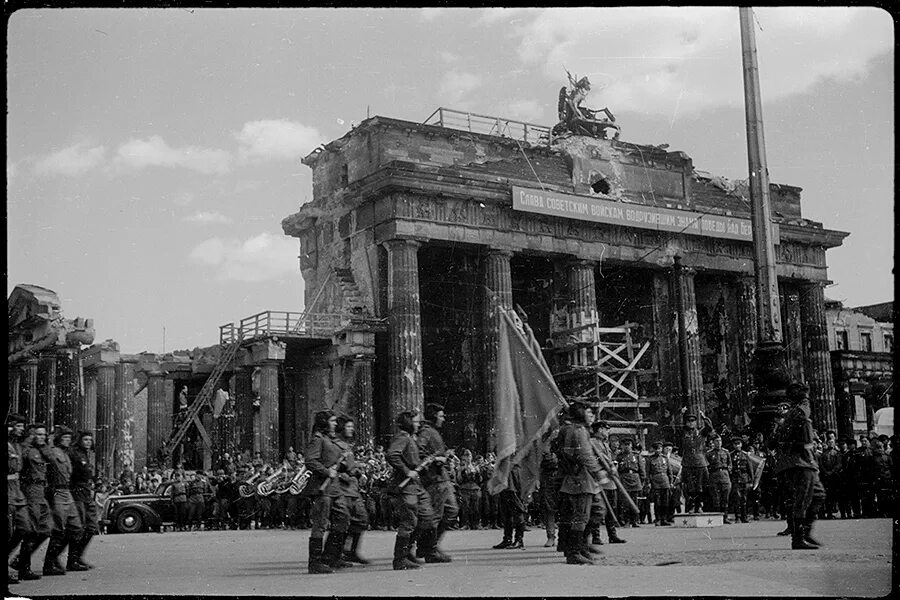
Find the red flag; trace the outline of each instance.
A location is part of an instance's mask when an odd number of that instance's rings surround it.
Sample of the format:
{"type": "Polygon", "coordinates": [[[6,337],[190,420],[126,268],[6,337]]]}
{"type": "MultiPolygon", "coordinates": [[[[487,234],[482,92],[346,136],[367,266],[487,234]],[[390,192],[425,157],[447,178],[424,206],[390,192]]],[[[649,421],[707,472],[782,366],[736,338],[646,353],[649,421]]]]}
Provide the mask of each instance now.
{"type": "Polygon", "coordinates": [[[544,435],[558,424],[557,411],[567,405],[558,389],[540,352],[540,348],[529,327],[523,323],[524,333],[518,329],[511,316],[500,307],[497,364],[497,374],[494,392],[494,414],[497,449],[494,473],[488,484],[488,492],[495,494],[506,488],[509,473],[515,463],[520,465],[521,496],[525,497],[533,491],[538,481],[544,435]]]}

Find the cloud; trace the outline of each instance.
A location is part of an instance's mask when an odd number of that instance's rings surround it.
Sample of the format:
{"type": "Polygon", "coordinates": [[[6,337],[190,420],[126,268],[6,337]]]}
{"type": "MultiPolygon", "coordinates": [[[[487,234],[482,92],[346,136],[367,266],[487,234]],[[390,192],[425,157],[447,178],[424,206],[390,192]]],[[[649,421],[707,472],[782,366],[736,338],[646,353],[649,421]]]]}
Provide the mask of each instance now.
{"type": "Polygon", "coordinates": [[[34,166],[34,173],[45,175],[58,175],[75,176],[97,167],[105,162],[106,150],[105,146],[91,146],[86,142],[81,142],[53,153],[37,161],[34,166]]]}
{"type": "Polygon", "coordinates": [[[446,73],[442,79],[438,89],[438,94],[442,105],[449,108],[456,107],[464,108],[466,103],[466,96],[481,86],[483,82],[482,77],[473,73],[461,71],[454,69],[446,73]]]}
{"type": "Polygon", "coordinates": [[[493,7],[484,9],[477,11],[479,15],[475,25],[486,25],[490,26],[498,24],[505,21],[511,23],[513,23],[527,13],[532,13],[536,10],[532,8],[518,8],[493,7]]]}
{"type": "Polygon", "coordinates": [[[237,239],[210,238],[197,245],[190,251],[189,258],[193,263],[214,269],[217,281],[231,281],[254,282],[272,280],[299,273],[297,257],[299,247],[296,239],[268,233],[263,233],[242,241],[237,239]]]}
{"type": "Polygon", "coordinates": [[[15,179],[18,173],[18,164],[14,162],[7,161],[6,166],[6,174],[7,182],[10,183],[15,179]]]}
{"type": "Polygon", "coordinates": [[[182,191],[173,196],[171,199],[174,204],[181,207],[185,207],[193,203],[195,199],[195,194],[189,191],[182,191]]]}
{"type": "Polygon", "coordinates": [[[142,168],[151,166],[168,167],[181,167],[193,170],[204,174],[223,174],[229,171],[232,156],[226,151],[217,149],[210,149],[193,146],[186,146],[179,148],[170,147],[160,136],[152,136],[145,139],[132,139],[119,146],[116,159],[119,163],[128,165],[135,168],[142,168]]]}
{"type": "Polygon", "coordinates": [[[296,122],[283,120],[265,120],[253,121],[245,123],[240,132],[233,134],[241,145],[238,153],[241,158],[253,160],[278,159],[295,160],[301,158],[310,152],[324,140],[322,135],[314,128],[296,122]]]}
{"type": "Polygon", "coordinates": [[[521,100],[510,103],[505,111],[503,112],[504,116],[529,122],[535,123],[548,120],[544,116],[544,106],[533,100],[521,100]]]}
{"type": "MultiPolygon", "coordinates": [[[[579,76],[587,75],[595,86],[586,104],[595,108],[609,106],[613,111],[630,110],[659,114],[694,113],[722,106],[743,106],[743,90],[739,17],[737,8],[665,7],[631,7],[595,9],[550,9],[528,14],[514,30],[521,39],[517,54],[526,67],[542,66],[544,73],[564,83],[563,65],[579,76]]],[[[889,13],[872,7],[795,7],[754,9],[759,26],[755,26],[762,94],[765,102],[805,92],[825,78],[847,79],[864,75],[870,60],[893,49],[893,23],[889,13]]]]}
{"type": "Polygon", "coordinates": [[[188,222],[204,224],[211,223],[231,223],[232,219],[216,211],[199,211],[191,215],[183,218],[184,221],[188,222]]]}
{"type": "Polygon", "coordinates": [[[447,51],[442,51],[438,54],[442,62],[449,64],[458,62],[460,58],[457,54],[447,51]]]}

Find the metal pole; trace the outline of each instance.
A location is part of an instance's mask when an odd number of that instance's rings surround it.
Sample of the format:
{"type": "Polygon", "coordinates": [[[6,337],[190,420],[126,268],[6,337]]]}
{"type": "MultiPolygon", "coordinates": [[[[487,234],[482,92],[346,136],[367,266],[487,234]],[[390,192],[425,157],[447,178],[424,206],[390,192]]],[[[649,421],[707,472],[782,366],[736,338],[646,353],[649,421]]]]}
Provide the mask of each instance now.
{"type": "Polygon", "coordinates": [[[740,18],[746,123],[754,253],[758,308],[757,315],[758,338],[760,342],[782,342],[782,335],[773,233],[771,226],[771,210],[769,194],[769,181],[766,159],[756,47],[751,8],[742,6],[739,10],[740,18]]]}

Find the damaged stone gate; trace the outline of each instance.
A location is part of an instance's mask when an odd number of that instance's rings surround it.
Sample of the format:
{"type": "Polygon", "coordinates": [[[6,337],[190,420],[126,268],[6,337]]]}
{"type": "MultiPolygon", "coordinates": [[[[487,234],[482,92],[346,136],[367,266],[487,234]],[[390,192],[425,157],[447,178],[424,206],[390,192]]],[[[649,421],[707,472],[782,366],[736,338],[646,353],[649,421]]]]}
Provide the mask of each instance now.
{"type": "MultiPolygon", "coordinates": [[[[445,405],[448,417],[445,436],[451,444],[471,443],[481,451],[489,450],[496,325],[492,302],[524,310],[557,375],[571,375],[579,365],[579,349],[591,347],[590,330],[626,326],[634,348],[649,345],[640,362],[618,367],[632,372],[636,402],[607,405],[604,418],[658,422],[652,436],[670,435],[682,407],[706,410],[716,421],[743,425],[752,407],[750,360],[756,337],[750,204],[730,182],[695,171],[688,155],[658,147],[579,135],[554,136],[556,130],[525,123],[440,109],[424,124],[376,116],[302,159],[313,171],[313,200],[282,221],[283,232],[300,240],[307,312],[356,314],[387,322],[387,330],[364,336],[366,377],[354,379],[356,405],[346,407],[380,442],[389,438],[396,413],[434,401],[445,405]]],[[[827,281],[825,250],[839,245],[846,234],[801,217],[799,187],[771,185],[779,254],[778,271],[786,345],[792,375],[811,384],[816,427],[834,427],[835,411],[825,324],[823,288],[827,281]]],[[[294,360],[303,368],[297,384],[306,392],[282,401],[296,402],[305,424],[315,410],[330,406],[329,389],[342,387],[342,373],[359,371],[353,358],[339,355],[335,347],[326,351],[300,353],[294,360]]],[[[567,395],[584,391],[559,377],[567,395]]]]}

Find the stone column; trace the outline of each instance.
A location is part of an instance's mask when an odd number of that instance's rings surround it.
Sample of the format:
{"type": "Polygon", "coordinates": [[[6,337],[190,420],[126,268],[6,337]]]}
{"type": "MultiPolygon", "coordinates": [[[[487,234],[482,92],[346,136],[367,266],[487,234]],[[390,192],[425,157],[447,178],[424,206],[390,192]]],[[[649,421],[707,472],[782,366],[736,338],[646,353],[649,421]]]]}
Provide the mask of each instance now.
{"type": "MultiPolygon", "coordinates": [[[[599,323],[594,272],[596,262],[584,260],[576,260],[569,264],[568,276],[569,296],[572,301],[568,324],[570,328],[599,323]]],[[[569,365],[587,365],[595,363],[598,359],[596,347],[580,348],[569,353],[569,365]]],[[[596,341],[596,333],[593,328],[587,328],[574,333],[579,342],[596,341]]]]}
{"type": "Polygon", "coordinates": [[[792,381],[804,381],[803,348],[804,344],[802,336],[800,308],[800,294],[797,286],[781,284],[782,320],[783,340],[785,351],[785,358],[789,373],[792,381]]]}
{"type": "Polygon", "coordinates": [[[114,472],[115,462],[115,403],[116,363],[99,363],[93,366],[95,371],[96,405],[95,449],[96,473],[108,480],[119,474],[114,472]]]}
{"type": "Polygon", "coordinates": [[[679,414],[680,406],[680,358],[678,342],[678,323],[670,288],[672,276],[668,271],[656,270],[653,274],[653,312],[654,334],[659,372],[659,393],[665,400],[665,411],[660,411],[657,417],[660,427],[665,427],[662,438],[674,439],[677,425],[673,417],[679,414]]]}
{"type": "Polygon", "coordinates": [[[393,423],[398,413],[409,410],[422,412],[424,405],[424,394],[422,366],[421,325],[417,251],[421,244],[415,240],[396,239],[384,243],[388,253],[387,286],[387,306],[389,349],[389,427],[393,428],[393,423]]]}
{"type": "Polygon", "coordinates": [[[483,409],[480,414],[474,415],[477,429],[486,440],[486,445],[489,450],[495,446],[494,407],[494,385],[496,380],[499,321],[500,317],[496,311],[496,305],[509,310],[513,310],[512,286],[510,262],[512,255],[510,251],[491,249],[484,258],[484,283],[487,289],[485,297],[483,330],[484,334],[484,399],[483,409]]]}
{"type": "Polygon", "coordinates": [[[811,416],[815,429],[820,430],[837,429],[836,398],[830,354],[828,345],[823,283],[815,282],[800,288],[800,317],[802,329],[804,369],[807,383],[810,388],[811,416]]]}
{"type": "Polygon", "coordinates": [[[682,397],[690,413],[697,415],[704,407],[702,372],[694,280],[695,270],[681,265],[680,257],[675,257],[675,265],[673,271],[673,288],[679,327],[680,375],[682,397]]]}
{"type": "Polygon", "coordinates": [[[21,384],[19,401],[20,403],[20,409],[29,423],[37,422],[37,382],[38,362],[35,358],[21,363],[21,384]]]}
{"type": "Polygon", "coordinates": [[[134,396],[134,366],[137,360],[123,357],[116,366],[115,375],[114,406],[112,424],[114,435],[113,441],[114,447],[114,474],[120,474],[126,467],[133,470],[134,464],[133,438],[134,396]]]}
{"type": "Polygon", "coordinates": [[[755,278],[750,276],[740,276],[735,283],[736,311],[738,320],[736,326],[738,349],[738,367],[739,383],[736,390],[739,410],[749,415],[752,409],[752,394],[754,387],[752,362],[757,340],[758,329],[757,324],[756,287],[755,278]]]}
{"type": "Polygon", "coordinates": [[[356,378],[355,392],[356,400],[354,404],[356,408],[355,422],[356,426],[356,440],[361,444],[374,443],[375,432],[374,419],[373,390],[372,377],[374,357],[355,360],[356,378]]]}
{"type": "Polygon", "coordinates": [[[172,404],[167,402],[166,387],[166,372],[159,370],[147,371],[148,380],[147,387],[147,455],[148,463],[158,463],[159,452],[168,438],[172,427],[172,404]]]}
{"type": "Polygon", "coordinates": [[[55,405],[53,411],[55,423],[63,425],[77,430],[78,426],[75,417],[75,410],[79,397],[79,383],[78,362],[75,355],[78,351],[74,349],[66,349],[58,352],[57,356],[56,391],[55,405]]]}
{"type": "Polygon", "coordinates": [[[282,454],[279,441],[279,396],[278,373],[280,363],[275,361],[265,361],[260,366],[261,371],[260,380],[260,401],[259,416],[260,444],[259,449],[263,459],[274,465],[279,463],[282,458],[282,454]]]}
{"type": "Polygon", "coordinates": [[[242,452],[250,451],[251,459],[254,439],[253,430],[254,416],[252,382],[252,367],[237,369],[235,375],[235,394],[236,430],[236,447],[242,452]]]}
{"type": "Polygon", "coordinates": [[[91,370],[86,370],[85,375],[84,388],[84,398],[83,402],[76,413],[76,420],[78,429],[82,431],[90,431],[95,433],[94,437],[95,450],[97,439],[96,431],[97,423],[97,383],[96,372],[91,370]]]}
{"type": "Polygon", "coordinates": [[[8,366],[8,382],[9,386],[8,391],[8,404],[11,412],[15,412],[24,416],[23,409],[20,405],[20,391],[22,376],[22,372],[18,365],[13,364],[8,366]]]}
{"type": "Polygon", "coordinates": [[[57,358],[55,354],[43,354],[39,357],[37,371],[37,390],[36,421],[46,423],[48,434],[52,431],[54,423],[54,416],[53,411],[55,406],[56,392],[57,358]]]}

